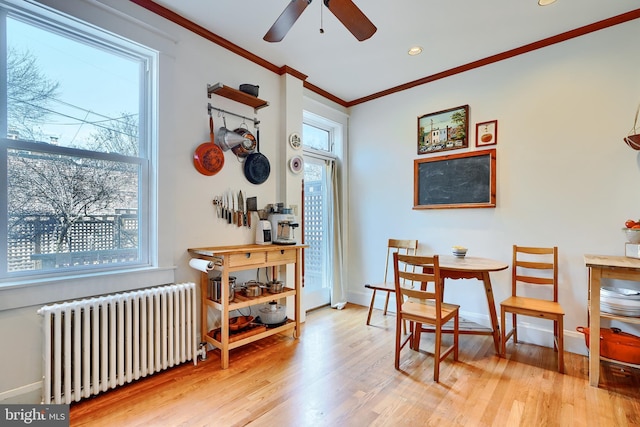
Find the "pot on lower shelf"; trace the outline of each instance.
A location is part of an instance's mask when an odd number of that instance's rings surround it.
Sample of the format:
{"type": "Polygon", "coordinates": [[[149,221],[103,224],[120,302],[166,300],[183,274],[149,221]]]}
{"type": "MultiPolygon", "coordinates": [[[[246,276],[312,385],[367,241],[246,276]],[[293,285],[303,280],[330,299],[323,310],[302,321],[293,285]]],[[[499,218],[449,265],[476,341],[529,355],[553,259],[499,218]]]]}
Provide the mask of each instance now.
{"type": "Polygon", "coordinates": [[[286,320],[286,306],[277,304],[277,302],[273,301],[259,309],[259,313],[260,319],[263,324],[270,325],[274,325],[282,323],[286,320]]]}
{"type": "MultiPolygon", "coordinates": [[[[606,358],[632,364],[640,364],[640,337],[627,333],[623,332],[618,328],[601,328],[600,333],[600,355],[606,358]]],[[[589,349],[590,333],[590,328],[580,326],[575,329],[584,334],[587,347],[589,349]]]]}

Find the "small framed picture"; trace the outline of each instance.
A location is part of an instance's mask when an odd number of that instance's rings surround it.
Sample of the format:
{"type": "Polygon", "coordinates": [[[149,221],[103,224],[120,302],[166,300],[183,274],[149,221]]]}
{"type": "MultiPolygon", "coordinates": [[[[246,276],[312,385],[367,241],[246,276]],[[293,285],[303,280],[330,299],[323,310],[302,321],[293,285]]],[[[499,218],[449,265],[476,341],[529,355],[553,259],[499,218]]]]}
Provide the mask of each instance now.
{"type": "Polygon", "coordinates": [[[497,136],[498,128],[497,120],[492,121],[476,123],[476,147],[486,146],[493,145],[497,144],[497,136]]]}

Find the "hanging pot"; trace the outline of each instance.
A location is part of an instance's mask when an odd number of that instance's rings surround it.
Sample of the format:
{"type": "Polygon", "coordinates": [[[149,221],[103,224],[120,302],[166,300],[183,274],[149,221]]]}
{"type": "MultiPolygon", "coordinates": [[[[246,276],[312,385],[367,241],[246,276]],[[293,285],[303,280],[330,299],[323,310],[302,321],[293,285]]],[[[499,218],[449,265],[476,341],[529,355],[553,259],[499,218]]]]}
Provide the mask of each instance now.
{"type": "Polygon", "coordinates": [[[638,128],[638,118],[640,111],[640,104],[636,112],[633,129],[630,131],[628,136],[624,138],[625,143],[631,148],[635,150],[640,150],[640,128],[638,128]]]}
{"type": "Polygon", "coordinates": [[[246,138],[243,136],[235,132],[230,130],[223,126],[219,129],[215,140],[217,144],[223,151],[227,151],[241,144],[245,143],[246,138]]]}
{"type": "Polygon", "coordinates": [[[266,156],[259,152],[259,129],[257,132],[257,147],[256,152],[249,154],[246,159],[244,165],[244,173],[247,180],[254,184],[260,184],[266,181],[270,174],[270,163],[266,156]]]}
{"type": "Polygon", "coordinates": [[[256,150],[257,143],[254,135],[245,128],[240,127],[234,130],[234,132],[242,136],[244,139],[241,143],[232,148],[232,152],[237,156],[241,158],[245,158],[256,150]]]}
{"type": "Polygon", "coordinates": [[[222,168],[224,164],[224,154],[220,148],[214,142],[213,120],[211,114],[209,117],[210,137],[210,141],[200,144],[196,149],[194,153],[194,166],[202,175],[211,176],[217,174],[222,168]]]}

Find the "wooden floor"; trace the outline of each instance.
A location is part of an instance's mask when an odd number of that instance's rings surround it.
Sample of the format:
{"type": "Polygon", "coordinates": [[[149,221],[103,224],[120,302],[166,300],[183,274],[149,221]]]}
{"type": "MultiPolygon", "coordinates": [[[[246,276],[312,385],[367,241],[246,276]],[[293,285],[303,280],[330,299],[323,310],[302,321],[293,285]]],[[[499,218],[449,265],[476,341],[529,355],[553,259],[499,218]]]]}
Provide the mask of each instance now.
{"type": "Polygon", "coordinates": [[[71,426],[428,426],[640,426],[640,371],[603,363],[601,386],[597,388],[588,386],[588,361],[586,357],[566,353],[566,375],[556,373],[556,356],[552,349],[527,344],[509,345],[507,359],[496,357],[490,336],[460,336],[460,355],[458,363],[448,359],[441,364],[440,384],[432,382],[433,357],[426,352],[432,342],[432,334],[423,334],[421,353],[403,349],[400,372],[393,368],[394,327],[395,317],[375,311],[371,326],[365,326],[367,312],[364,307],[349,305],[343,310],[323,309],[308,313],[301,339],[295,340],[289,335],[277,335],[231,352],[229,369],[221,370],[218,353],[210,350],[207,360],[194,365],[190,362],[71,406],[71,426]]]}

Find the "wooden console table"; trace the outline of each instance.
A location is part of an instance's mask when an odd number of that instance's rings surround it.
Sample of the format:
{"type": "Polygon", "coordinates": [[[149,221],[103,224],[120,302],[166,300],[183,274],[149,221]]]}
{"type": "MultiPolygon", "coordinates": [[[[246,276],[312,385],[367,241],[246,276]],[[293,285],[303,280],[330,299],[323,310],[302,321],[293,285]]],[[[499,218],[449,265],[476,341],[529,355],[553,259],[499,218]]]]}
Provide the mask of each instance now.
{"type": "Polygon", "coordinates": [[[302,250],[306,245],[253,245],[246,245],[194,248],[187,249],[192,256],[213,262],[214,269],[221,272],[221,294],[220,303],[207,298],[207,287],[209,283],[209,277],[207,272],[201,272],[201,336],[202,340],[221,350],[221,364],[222,370],[228,368],[230,350],[274,334],[292,330],[295,339],[301,335],[300,321],[302,270],[302,250]],[[229,335],[229,312],[235,310],[269,302],[280,298],[293,297],[294,303],[294,319],[290,319],[283,325],[266,329],[260,332],[231,342],[229,335]],[[293,263],[295,267],[295,278],[293,287],[285,287],[283,291],[277,294],[266,294],[256,297],[250,297],[236,294],[233,300],[229,302],[229,278],[230,272],[268,267],[273,267],[272,279],[277,277],[277,267],[293,263]],[[219,310],[221,314],[221,326],[219,336],[210,336],[207,317],[207,313],[209,306],[219,310]]]}
{"type": "MultiPolygon", "coordinates": [[[[590,331],[589,342],[589,382],[591,386],[599,387],[600,359],[609,360],[600,356],[600,323],[601,317],[631,323],[640,324],[640,318],[624,316],[600,312],[600,291],[602,279],[610,279],[640,281],[640,260],[623,256],[589,255],[584,255],[585,265],[590,269],[589,280],[589,310],[590,314],[589,327],[590,331]]],[[[637,367],[637,365],[630,365],[613,359],[612,362],[637,367]]]]}

